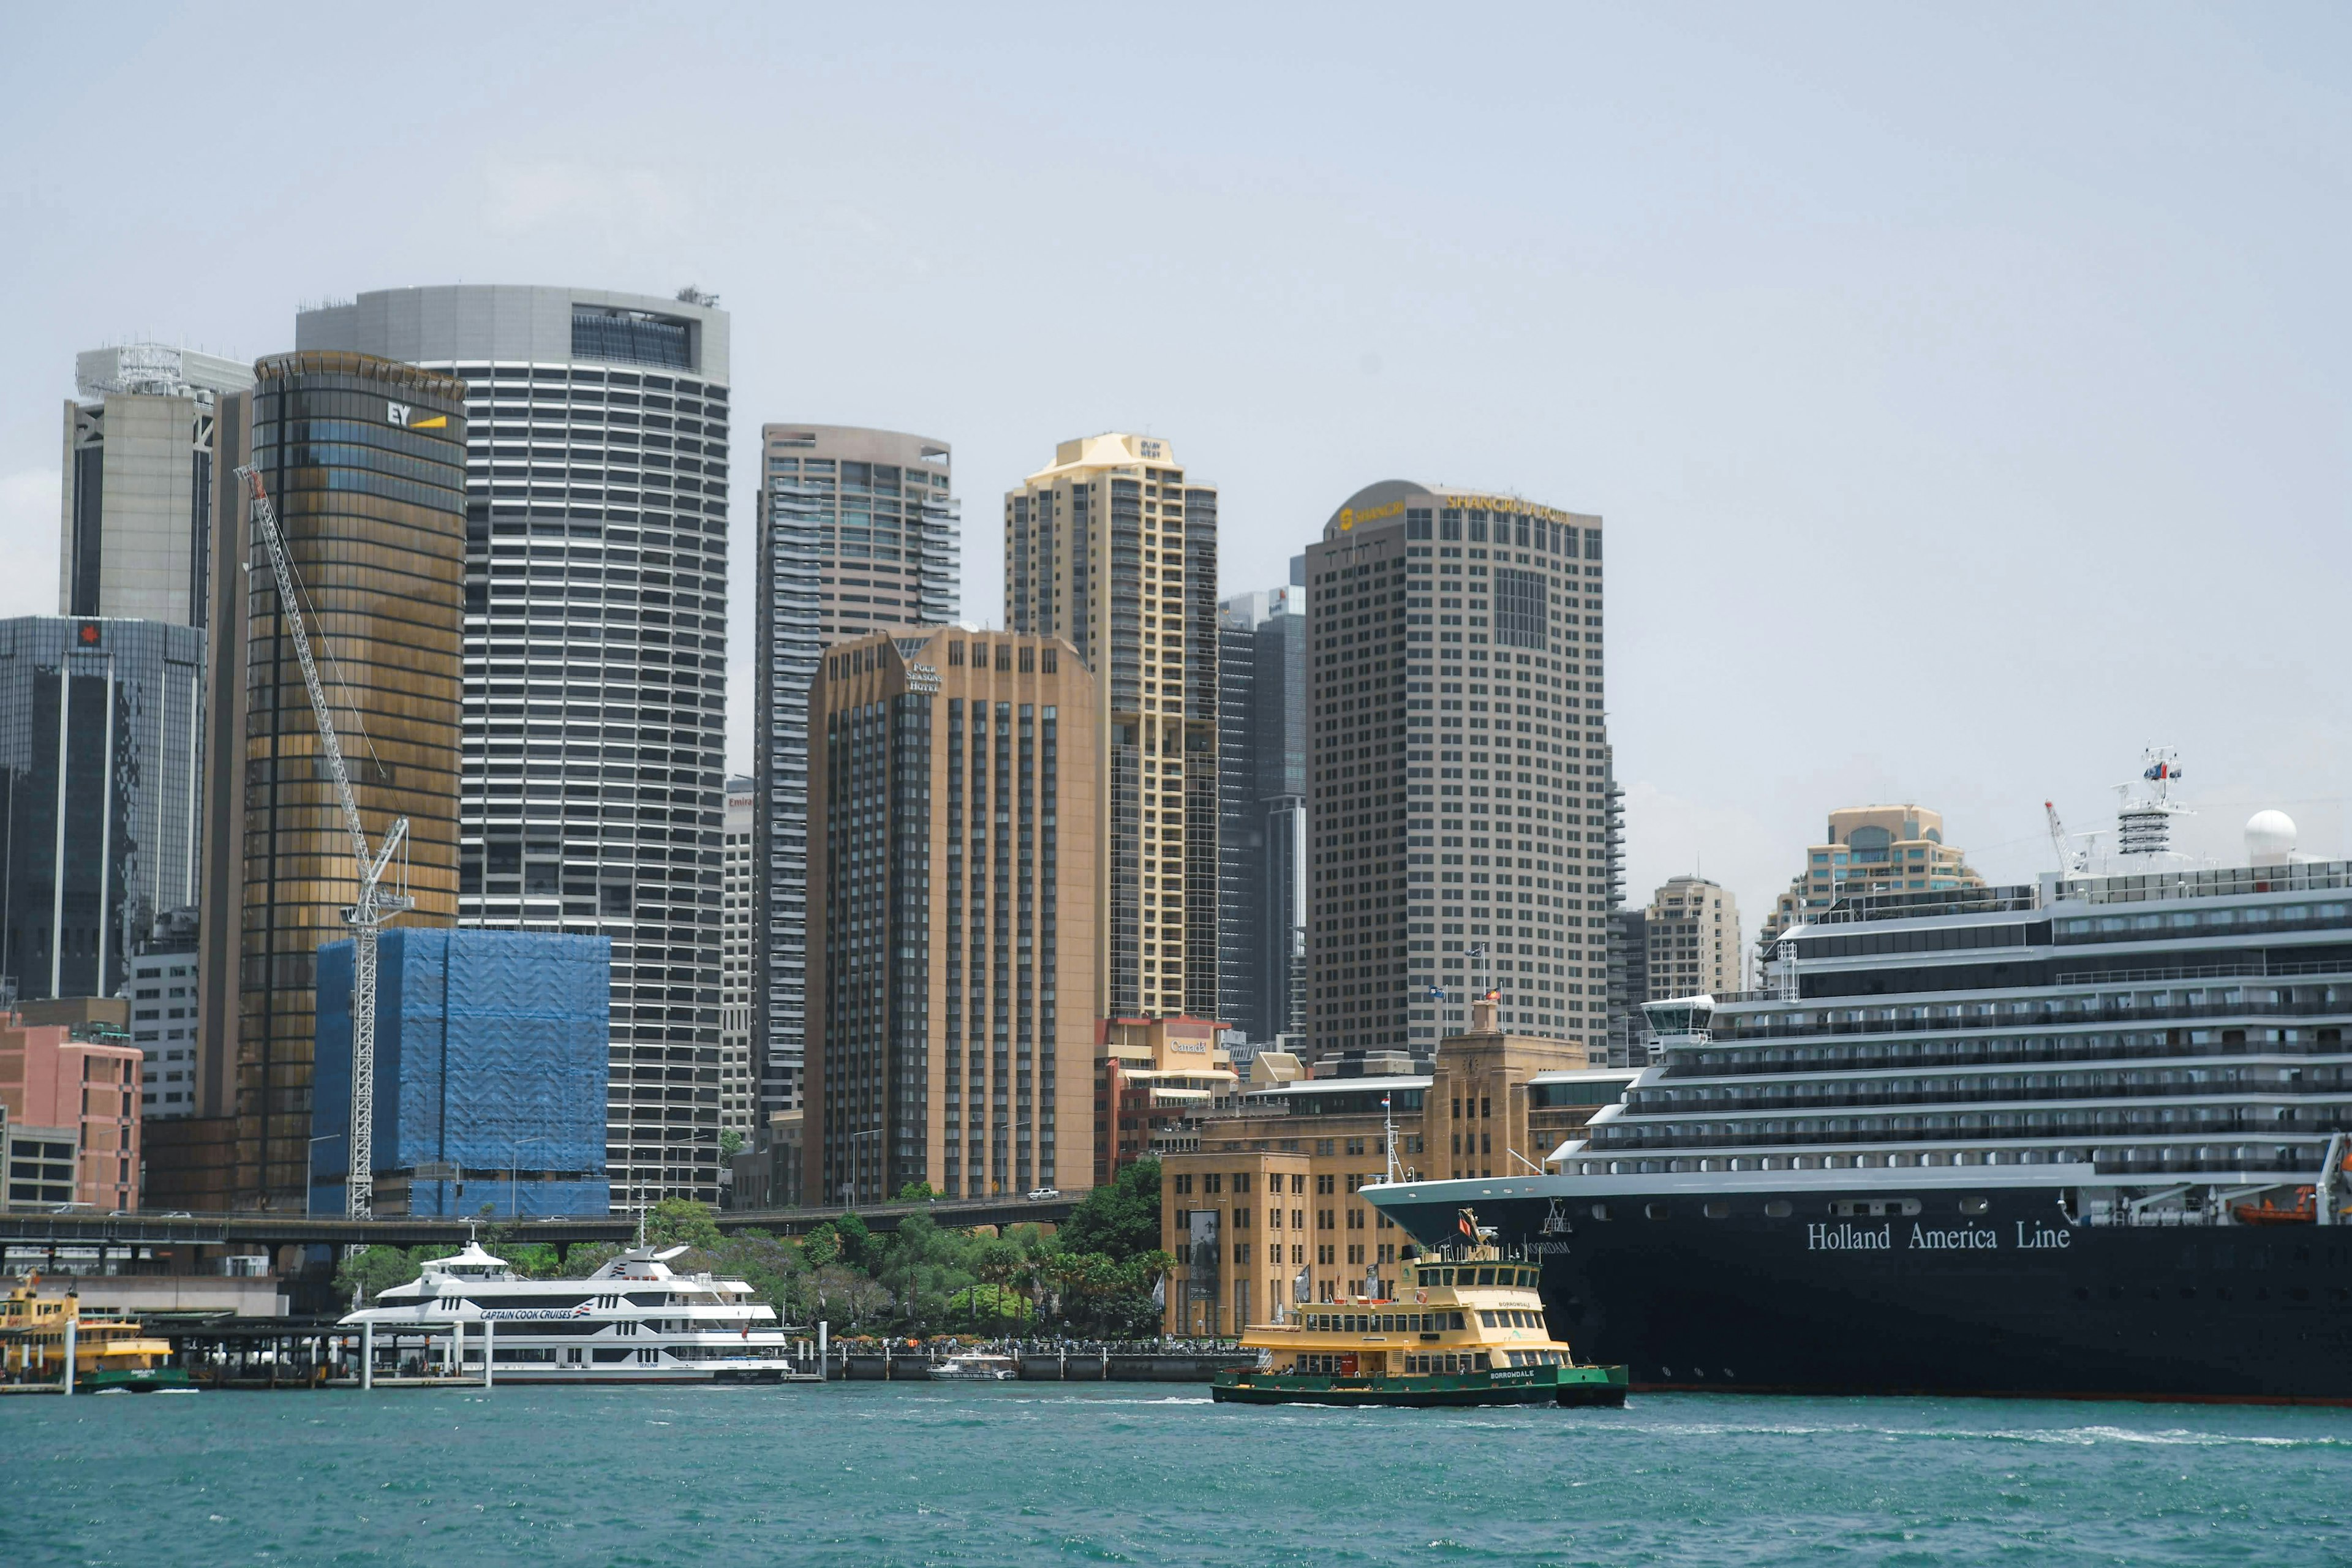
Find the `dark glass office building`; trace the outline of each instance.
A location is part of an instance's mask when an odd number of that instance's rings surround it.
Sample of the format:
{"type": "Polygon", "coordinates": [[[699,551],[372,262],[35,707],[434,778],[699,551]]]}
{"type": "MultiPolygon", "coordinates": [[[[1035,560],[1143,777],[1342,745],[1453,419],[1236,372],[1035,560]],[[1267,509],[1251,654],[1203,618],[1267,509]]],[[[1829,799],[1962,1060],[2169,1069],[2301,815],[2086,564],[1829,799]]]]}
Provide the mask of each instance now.
{"type": "Polygon", "coordinates": [[[1293,563],[1294,581],[1288,587],[1234,595],[1220,604],[1219,795],[1220,803],[1219,1020],[1242,1031],[1254,1042],[1265,1043],[1304,1029],[1307,769],[1307,763],[1306,626],[1303,558],[1293,563]]]}
{"type": "MultiPolygon", "coordinates": [[[[397,816],[410,822],[401,874],[416,906],[402,924],[450,926],[457,915],[458,743],[464,576],[465,386],[451,378],[362,353],[299,351],[260,362],[252,403],[252,459],[275,504],[366,831],[375,844],[397,816]]],[[[287,632],[265,549],[247,518],[247,680],[249,706],[244,754],[245,835],[233,1206],[301,1207],[307,1195],[314,1060],[316,961],[319,949],[349,934],[341,912],[356,899],[358,872],[293,643],[287,632]]]]}
{"type": "Polygon", "coordinates": [[[147,947],[163,915],[195,903],[198,869],[194,835],[203,725],[203,633],[196,628],[143,620],[36,616],[0,620],[0,987],[25,1000],[113,995],[124,982],[129,956],[147,947]]]}

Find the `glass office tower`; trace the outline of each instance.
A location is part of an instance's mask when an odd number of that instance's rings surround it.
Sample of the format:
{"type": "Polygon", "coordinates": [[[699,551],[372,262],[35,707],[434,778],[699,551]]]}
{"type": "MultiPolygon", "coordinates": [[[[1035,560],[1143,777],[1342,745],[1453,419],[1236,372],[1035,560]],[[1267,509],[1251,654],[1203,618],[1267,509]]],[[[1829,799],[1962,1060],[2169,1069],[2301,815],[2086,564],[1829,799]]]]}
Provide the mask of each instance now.
{"type": "Polygon", "coordinates": [[[460,920],[465,925],[606,935],[613,942],[608,1163],[612,1205],[624,1211],[672,1194],[713,1203],[718,1195],[727,499],[730,422],[727,316],[691,289],[672,299],[569,289],[480,285],[388,289],[299,316],[299,345],[353,348],[446,371],[466,383],[465,670],[460,920]]]}

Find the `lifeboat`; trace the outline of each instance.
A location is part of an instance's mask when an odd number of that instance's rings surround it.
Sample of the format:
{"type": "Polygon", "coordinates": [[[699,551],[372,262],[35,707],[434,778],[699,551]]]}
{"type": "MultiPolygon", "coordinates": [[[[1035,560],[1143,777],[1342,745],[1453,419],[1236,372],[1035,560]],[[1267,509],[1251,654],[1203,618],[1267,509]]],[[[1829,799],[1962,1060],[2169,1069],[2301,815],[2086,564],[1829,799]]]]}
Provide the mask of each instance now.
{"type": "Polygon", "coordinates": [[[2314,1187],[2306,1186],[2296,1189],[2294,1205],[2290,1207],[2276,1207],[2266,1197],[2261,1205],[2238,1205],[2233,1206],[2233,1215],[2239,1224],[2252,1226],[2276,1226],[2315,1223],[2317,1216],[2316,1193],[2314,1187]]]}

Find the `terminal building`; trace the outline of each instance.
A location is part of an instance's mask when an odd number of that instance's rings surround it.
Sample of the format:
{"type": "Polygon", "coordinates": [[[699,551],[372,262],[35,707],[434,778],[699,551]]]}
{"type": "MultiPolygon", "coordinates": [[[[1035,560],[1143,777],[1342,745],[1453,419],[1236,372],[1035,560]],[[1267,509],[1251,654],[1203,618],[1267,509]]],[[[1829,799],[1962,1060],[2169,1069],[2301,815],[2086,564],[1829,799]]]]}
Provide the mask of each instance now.
{"type": "Polygon", "coordinates": [[[1585,1048],[1544,1037],[1503,1032],[1491,1002],[1474,1005],[1472,1027],[1441,1041],[1427,1071],[1390,1070],[1411,1063],[1366,1058],[1362,1076],[1282,1077],[1286,1056],[1262,1053],[1250,1084],[1233,1103],[1196,1121],[1197,1146],[1163,1152],[1162,1247],[1179,1259],[1166,1293],[1166,1331],[1189,1337],[1230,1334],[1251,1322],[1276,1321],[1299,1304],[1339,1300],[1370,1277],[1392,1293],[1400,1247],[1409,1238],[1357,1195],[1387,1171],[1387,1139],[1392,1125],[1398,1162],[1405,1176],[1462,1178],[1533,1173],[1546,1155],[1605,1105],[1620,1101],[1635,1071],[1591,1065],[1585,1048]]]}

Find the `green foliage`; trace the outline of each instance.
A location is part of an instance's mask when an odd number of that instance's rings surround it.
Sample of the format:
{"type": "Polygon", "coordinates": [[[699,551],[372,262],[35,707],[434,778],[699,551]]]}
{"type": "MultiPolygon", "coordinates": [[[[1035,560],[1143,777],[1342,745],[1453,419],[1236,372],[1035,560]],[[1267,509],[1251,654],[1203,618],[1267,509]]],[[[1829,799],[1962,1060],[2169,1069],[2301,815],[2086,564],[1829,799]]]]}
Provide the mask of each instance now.
{"type": "Polygon", "coordinates": [[[682,1244],[706,1251],[718,1247],[721,1238],[709,1206],[689,1199],[672,1197],[660,1200],[646,1217],[646,1237],[651,1245],[664,1247],[682,1244]]]}
{"type": "Polygon", "coordinates": [[[843,1261],[852,1266],[871,1272],[875,1265],[876,1239],[862,1218],[854,1213],[847,1213],[834,1223],[843,1261]]]}
{"type": "Polygon", "coordinates": [[[929,1203],[942,1195],[926,1181],[916,1181],[906,1184],[901,1189],[894,1201],[904,1204],[929,1203]]]}
{"type": "Polygon", "coordinates": [[[722,1160],[730,1160],[744,1148],[746,1141],[740,1130],[731,1128],[722,1131],[719,1137],[719,1149],[722,1160]]]}
{"type": "Polygon", "coordinates": [[[1161,1230],[1161,1169],[1157,1158],[1146,1158],[1119,1171],[1109,1185],[1097,1188],[1076,1205],[1069,1219],[1063,1223],[1055,1238],[1060,1250],[1076,1253],[1100,1253],[1122,1262],[1159,1247],[1161,1230]]]}
{"type": "Polygon", "coordinates": [[[384,1289],[417,1279],[425,1258],[438,1255],[439,1249],[421,1247],[411,1251],[395,1247],[377,1245],[362,1247],[346,1257],[338,1268],[334,1283],[336,1290],[348,1301],[352,1300],[356,1289],[363,1289],[368,1300],[372,1302],[384,1289]]]}
{"type": "Polygon", "coordinates": [[[603,1243],[582,1243],[570,1247],[561,1267],[561,1277],[570,1279],[584,1279],[593,1274],[606,1263],[619,1257],[624,1249],[617,1245],[603,1243]]]}
{"type": "Polygon", "coordinates": [[[1026,1298],[1000,1284],[985,1283],[970,1286],[947,1299],[939,1329],[943,1331],[984,1334],[1024,1333],[1034,1328],[1036,1318],[1034,1304],[1026,1298]]]}

